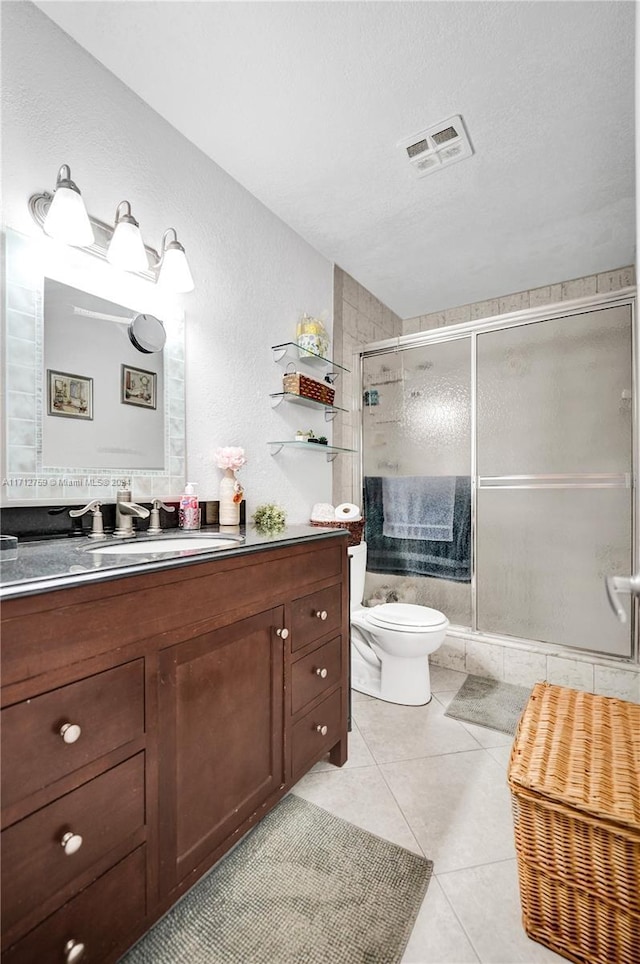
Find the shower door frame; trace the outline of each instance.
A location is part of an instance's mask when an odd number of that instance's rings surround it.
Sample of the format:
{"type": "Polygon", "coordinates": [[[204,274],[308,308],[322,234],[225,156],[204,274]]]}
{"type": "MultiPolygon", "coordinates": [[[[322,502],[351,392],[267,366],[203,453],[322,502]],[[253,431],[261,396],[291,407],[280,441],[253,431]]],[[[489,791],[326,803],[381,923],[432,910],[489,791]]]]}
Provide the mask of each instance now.
{"type": "MultiPolygon", "coordinates": [[[[547,650],[562,645],[563,650],[619,663],[636,664],[640,661],[639,631],[640,627],[640,602],[631,596],[631,655],[627,657],[541,641],[478,630],[477,541],[478,514],[477,509],[478,490],[483,487],[478,472],[477,427],[477,337],[482,334],[582,314],[613,307],[629,306],[631,315],[632,387],[631,490],[631,540],[632,550],[631,573],[637,572],[640,561],[640,444],[638,437],[640,425],[640,336],[636,309],[636,287],[628,287],[614,292],[537,307],[401,336],[364,345],[354,351],[352,361],[355,385],[353,408],[354,413],[353,446],[360,455],[353,460],[353,493],[361,493],[364,475],[363,390],[363,358],[396,353],[404,350],[460,340],[470,340],[470,426],[472,564],[470,588],[471,598],[471,626],[451,626],[452,632],[471,635],[504,645],[516,643],[533,644],[547,650]]],[[[530,487],[595,488],[620,487],[620,474],[592,474],[589,483],[571,483],[575,475],[526,476],[533,481],[530,487]],[[564,479],[559,484],[536,480],[564,479]]],[[[508,483],[490,487],[508,488],[508,483]]],[[[517,488],[526,488],[520,481],[517,488]]]]}

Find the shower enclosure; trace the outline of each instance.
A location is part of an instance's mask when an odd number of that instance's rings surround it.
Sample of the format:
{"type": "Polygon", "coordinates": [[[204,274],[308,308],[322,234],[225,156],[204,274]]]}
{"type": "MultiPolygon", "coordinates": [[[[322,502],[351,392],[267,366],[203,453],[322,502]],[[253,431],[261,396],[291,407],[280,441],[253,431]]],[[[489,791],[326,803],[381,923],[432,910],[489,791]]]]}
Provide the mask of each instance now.
{"type": "MultiPolygon", "coordinates": [[[[632,298],[610,296],[606,302],[546,308],[544,316],[530,311],[371,345],[361,353],[362,401],[362,482],[369,548],[368,596],[381,601],[397,598],[442,610],[454,625],[489,637],[525,639],[625,658],[634,656],[635,616],[633,603],[626,597],[627,623],[619,623],[608,605],[604,577],[635,572],[634,509],[634,326],[632,298]],[[440,506],[450,525],[446,540],[409,538],[392,523],[400,511],[419,518],[421,497],[427,507],[442,499],[443,485],[449,492],[440,506]]],[[[414,538],[423,530],[406,527],[414,538]]]]}

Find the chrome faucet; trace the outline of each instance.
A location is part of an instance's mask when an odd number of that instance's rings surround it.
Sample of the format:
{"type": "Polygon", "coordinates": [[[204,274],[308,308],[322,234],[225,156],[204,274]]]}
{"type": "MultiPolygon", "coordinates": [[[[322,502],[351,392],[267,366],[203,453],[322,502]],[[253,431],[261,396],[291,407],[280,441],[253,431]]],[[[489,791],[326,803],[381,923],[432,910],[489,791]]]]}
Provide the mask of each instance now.
{"type": "Polygon", "coordinates": [[[150,514],[149,510],[138,504],[131,501],[131,490],[122,490],[117,492],[116,501],[116,526],[113,534],[115,538],[130,538],[136,535],[133,527],[133,516],[144,519],[148,518],[150,514]]]}

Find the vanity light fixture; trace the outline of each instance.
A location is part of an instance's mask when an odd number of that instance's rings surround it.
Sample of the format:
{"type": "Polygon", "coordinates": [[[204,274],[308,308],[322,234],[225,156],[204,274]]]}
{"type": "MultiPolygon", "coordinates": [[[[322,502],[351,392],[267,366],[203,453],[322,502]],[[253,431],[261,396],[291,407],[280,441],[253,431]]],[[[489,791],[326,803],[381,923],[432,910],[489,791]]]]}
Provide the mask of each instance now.
{"type": "Polygon", "coordinates": [[[148,270],[149,265],[138,222],[132,215],[130,202],[121,200],[116,210],[115,226],[107,252],[107,261],[124,270],[135,272],[148,270]]]}
{"type": "Polygon", "coordinates": [[[178,240],[176,230],[171,228],[164,232],[160,253],[143,242],[138,223],[132,214],[130,201],[121,201],[117,207],[114,227],[88,215],[78,187],[72,180],[69,165],[60,166],[54,195],[44,192],[32,195],[28,201],[32,218],[46,234],[70,245],[80,248],[129,272],[159,284],[168,291],[184,293],[194,290],[194,283],[183,247],[178,240]]]}
{"type": "Polygon", "coordinates": [[[43,224],[43,230],[51,237],[73,246],[84,247],[94,242],[94,235],[90,220],[79,189],[71,179],[71,174],[69,166],[65,164],[60,167],[53,197],[49,196],[50,202],[43,224]]]}
{"type": "Polygon", "coordinates": [[[177,234],[174,228],[170,228],[163,234],[159,263],[160,271],[158,277],[158,284],[173,291],[182,293],[191,292],[194,288],[194,283],[186,257],[184,248],[177,239],[177,234]],[[172,232],[173,240],[167,242],[167,238],[172,232]]]}

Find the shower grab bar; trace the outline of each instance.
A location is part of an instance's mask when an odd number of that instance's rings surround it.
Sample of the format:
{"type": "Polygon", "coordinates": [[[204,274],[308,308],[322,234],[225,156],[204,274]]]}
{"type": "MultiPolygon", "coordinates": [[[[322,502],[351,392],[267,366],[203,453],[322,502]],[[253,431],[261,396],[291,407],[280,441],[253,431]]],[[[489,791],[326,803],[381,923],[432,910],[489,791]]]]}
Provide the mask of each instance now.
{"type": "Polygon", "coordinates": [[[543,488],[622,488],[628,489],[632,487],[632,473],[587,473],[581,474],[575,473],[571,474],[510,475],[512,476],[478,477],[478,488],[524,489],[543,488]]]}
{"type": "Polygon", "coordinates": [[[640,572],[634,575],[626,577],[618,576],[610,576],[605,578],[605,584],[608,600],[614,612],[622,623],[627,622],[627,615],[619,600],[619,594],[623,593],[627,593],[631,595],[640,595],[640,572]]]}

